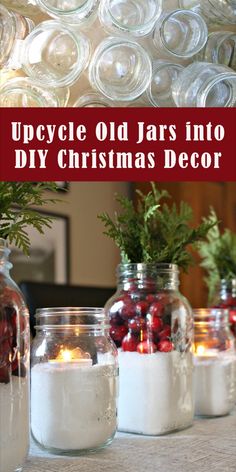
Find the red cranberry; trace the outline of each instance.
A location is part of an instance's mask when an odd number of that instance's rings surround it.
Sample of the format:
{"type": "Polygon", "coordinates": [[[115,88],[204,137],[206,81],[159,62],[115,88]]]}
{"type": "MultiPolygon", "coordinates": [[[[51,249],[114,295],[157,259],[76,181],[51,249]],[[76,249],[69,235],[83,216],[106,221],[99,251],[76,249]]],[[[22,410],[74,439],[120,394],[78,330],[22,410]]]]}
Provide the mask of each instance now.
{"type": "Polygon", "coordinates": [[[123,352],[124,351],[128,351],[132,352],[136,351],[137,347],[137,346],[139,342],[135,336],[129,333],[123,338],[122,345],[123,352]]]}
{"type": "Polygon", "coordinates": [[[154,302],[153,302],[149,309],[149,313],[153,316],[161,316],[163,315],[164,307],[162,303],[158,301],[154,302]]]}
{"type": "Polygon", "coordinates": [[[229,309],[229,320],[230,324],[235,324],[236,322],[236,311],[235,309],[231,309],[230,311],[229,309]]]}
{"type": "Polygon", "coordinates": [[[163,322],[161,318],[156,316],[157,317],[154,317],[149,321],[148,325],[154,333],[158,333],[162,330],[163,326],[163,322]]]}
{"type": "Polygon", "coordinates": [[[137,347],[137,352],[139,352],[141,354],[150,354],[156,352],[157,348],[155,344],[152,342],[147,341],[143,341],[139,343],[137,347]]]}
{"type": "Polygon", "coordinates": [[[128,330],[126,326],[125,325],[122,325],[118,326],[111,326],[110,331],[110,335],[114,341],[116,341],[121,342],[123,338],[127,333],[128,330]]]}
{"type": "Polygon", "coordinates": [[[171,327],[168,325],[164,325],[163,328],[158,334],[160,340],[169,338],[171,335],[171,327]]]}
{"type": "Polygon", "coordinates": [[[110,324],[113,326],[117,326],[122,325],[124,324],[124,320],[117,314],[113,315],[111,315],[110,320],[110,324]]]}
{"type": "Polygon", "coordinates": [[[163,352],[169,352],[173,350],[174,348],[174,346],[172,342],[168,340],[162,340],[158,343],[157,347],[158,351],[163,352]]]}
{"type": "Polygon", "coordinates": [[[142,300],[138,302],[137,302],[135,306],[136,314],[140,316],[145,316],[147,312],[149,305],[147,301],[143,300],[142,300]]]}
{"type": "Polygon", "coordinates": [[[155,300],[155,295],[153,294],[147,294],[146,296],[146,300],[148,304],[152,304],[155,300]]]}
{"type": "Polygon", "coordinates": [[[120,308],[119,313],[122,319],[127,320],[134,317],[135,315],[135,306],[129,298],[126,298],[125,297],[123,306],[120,308]]]}

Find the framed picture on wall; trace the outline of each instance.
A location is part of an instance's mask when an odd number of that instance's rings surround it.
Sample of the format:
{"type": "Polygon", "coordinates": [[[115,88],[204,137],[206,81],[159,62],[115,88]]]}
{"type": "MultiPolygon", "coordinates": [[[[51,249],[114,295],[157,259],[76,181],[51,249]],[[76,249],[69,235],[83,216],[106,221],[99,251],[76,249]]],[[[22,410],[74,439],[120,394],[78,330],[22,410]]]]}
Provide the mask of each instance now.
{"type": "Polygon", "coordinates": [[[13,264],[11,272],[12,278],[18,283],[26,281],[61,283],[69,283],[69,273],[70,269],[69,264],[70,257],[69,252],[69,220],[68,216],[54,213],[41,212],[53,218],[51,228],[45,227],[44,234],[40,234],[33,228],[29,227],[27,231],[31,242],[30,255],[26,256],[17,248],[12,245],[10,259],[13,264]]]}

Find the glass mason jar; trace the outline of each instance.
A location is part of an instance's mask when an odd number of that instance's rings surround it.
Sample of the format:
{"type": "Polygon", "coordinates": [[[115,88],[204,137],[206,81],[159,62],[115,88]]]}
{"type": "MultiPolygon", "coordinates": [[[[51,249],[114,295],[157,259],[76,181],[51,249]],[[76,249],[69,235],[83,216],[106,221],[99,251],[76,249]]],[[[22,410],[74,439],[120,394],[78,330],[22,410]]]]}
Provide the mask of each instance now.
{"type": "Polygon", "coordinates": [[[70,25],[78,25],[82,26],[92,20],[92,18],[95,19],[98,1],[99,0],[75,0],[71,1],[65,0],[37,0],[38,6],[50,16],[70,25]]]}
{"type": "Polygon", "coordinates": [[[95,51],[90,63],[89,72],[89,79],[91,86],[111,100],[122,101],[131,101],[141,96],[148,86],[151,80],[152,72],[152,66],[150,58],[144,48],[137,43],[125,38],[117,38],[109,37],[101,42],[95,51]]]}
{"type": "Polygon", "coordinates": [[[233,279],[229,280],[222,279],[220,282],[219,291],[216,295],[214,305],[220,308],[228,309],[229,313],[229,322],[231,330],[236,339],[236,278],[233,279]]]}
{"type": "Polygon", "coordinates": [[[33,436],[39,445],[53,452],[60,453],[76,454],[86,450],[94,450],[109,444],[112,440],[116,431],[116,404],[118,369],[116,348],[109,335],[109,325],[108,320],[101,308],[47,308],[36,310],[36,328],[37,334],[34,340],[32,351],[31,389],[31,427],[33,436]]]}
{"type": "Polygon", "coordinates": [[[235,0],[199,0],[200,6],[200,13],[210,22],[208,23],[236,24],[236,4],[235,0]]]}
{"type": "Polygon", "coordinates": [[[105,304],[105,311],[110,315],[110,334],[119,349],[119,391],[118,414],[118,428],[123,431],[153,435],[162,434],[187,427],[192,423],[193,415],[192,380],[192,355],[191,351],[192,333],[192,311],[187,301],[178,290],[178,267],[173,264],[122,264],[118,266],[118,288],[116,294],[105,304]]]}
{"type": "Polygon", "coordinates": [[[173,97],[175,102],[178,107],[234,107],[236,100],[236,73],[232,71],[232,69],[222,65],[203,62],[195,62],[186,67],[179,75],[178,79],[173,83],[172,90],[173,97]]]}
{"type": "Polygon", "coordinates": [[[41,23],[35,27],[25,40],[22,46],[22,67],[25,73],[37,82],[48,87],[64,87],[73,84],[79,77],[86,67],[88,63],[90,48],[88,39],[80,33],[74,31],[58,21],[50,20],[41,23]]]}
{"type": "Polygon", "coordinates": [[[38,107],[65,107],[69,101],[70,91],[67,87],[55,89],[41,86],[36,83],[28,77],[20,77],[18,78],[14,78],[7,81],[0,87],[0,107],[38,107]]]}
{"type": "Polygon", "coordinates": [[[203,61],[222,64],[226,65],[232,69],[236,70],[236,34],[231,31],[217,31],[209,34],[207,42],[205,46],[198,56],[198,60],[203,61]]]}
{"type": "Polygon", "coordinates": [[[162,7],[162,0],[146,0],[144,3],[143,0],[137,0],[133,2],[129,0],[101,0],[99,8],[99,16],[102,26],[111,34],[121,33],[122,34],[126,33],[136,37],[146,36],[151,32],[155,24],[161,13],[162,7]]]}
{"type": "Polygon", "coordinates": [[[234,408],[235,398],[235,368],[236,364],[235,360],[234,339],[230,331],[228,321],[228,311],[223,309],[214,308],[194,310],[194,386],[195,408],[195,414],[202,416],[220,416],[228,414],[234,408]]]}
{"type": "Polygon", "coordinates": [[[18,40],[23,40],[29,33],[34,28],[34,24],[31,20],[9,10],[0,4],[0,25],[1,37],[0,60],[0,68],[8,65],[11,56],[14,52],[14,50],[17,46],[18,40]]]}
{"type": "Polygon", "coordinates": [[[88,92],[81,96],[74,102],[73,107],[113,107],[114,103],[107,98],[95,92],[88,92]]]}
{"type": "Polygon", "coordinates": [[[189,10],[175,10],[161,16],[157,22],[153,34],[153,42],[158,51],[167,53],[168,55],[175,56],[179,58],[186,58],[191,57],[199,52],[204,46],[207,40],[208,32],[207,26],[203,18],[196,12],[189,10]]]}
{"type": "Polygon", "coordinates": [[[3,472],[11,472],[20,471],[24,461],[28,452],[29,438],[29,330],[28,312],[24,303],[22,295],[19,289],[8,273],[12,266],[8,259],[10,252],[4,239],[0,238],[0,426],[1,430],[0,441],[0,470],[3,472]]]}
{"type": "Polygon", "coordinates": [[[178,77],[180,72],[185,68],[181,65],[177,64],[162,60],[164,61],[155,61],[153,64],[153,68],[152,79],[146,93],[147,97],[151,104],[155,107],[174,107],[176,106],[172,96],[172,85],[178,77]]]}
{"type": "Polygon", "coordinates": [[[11,10],[15,11],[21,14],[22,15],[31,16],[29,17],[34,16],[40,14],[40,10],[39,9],[36,5],[36,0],[1,0],[1,3],[11,10]]]}

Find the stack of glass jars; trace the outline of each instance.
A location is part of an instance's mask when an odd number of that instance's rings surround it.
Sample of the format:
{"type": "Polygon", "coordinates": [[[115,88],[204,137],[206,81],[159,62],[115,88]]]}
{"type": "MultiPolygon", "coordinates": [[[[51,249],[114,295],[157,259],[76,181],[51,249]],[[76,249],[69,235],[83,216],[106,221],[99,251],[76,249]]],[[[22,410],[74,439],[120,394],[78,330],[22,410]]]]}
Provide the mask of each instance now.
{"type": "Polygon", "coordinates": [[[232,30],[232,25],[236,24],[236,9],[234,0],[185,0],[174,1],[150,0],[133,2],[129,0],[74,0],[70,3],[66,0],[34,0],[4,0],[0,10],[0,25],[2,32],[2,49],[0,58],[2,77],[0,88],[0,106],[73,106],[77,107],[110,106],[127,106],[182,107],[233,107],[236,101],[235,42],[236,35],[232,30]],[[15,76],[28,77],[29,82],[20,82],[18,97],[16,84],[11,78],[15,76]],[[68,90],[72,96],[69,101],[68,90]],[[5,86],[7,80],[7,92],[5,86]]]}

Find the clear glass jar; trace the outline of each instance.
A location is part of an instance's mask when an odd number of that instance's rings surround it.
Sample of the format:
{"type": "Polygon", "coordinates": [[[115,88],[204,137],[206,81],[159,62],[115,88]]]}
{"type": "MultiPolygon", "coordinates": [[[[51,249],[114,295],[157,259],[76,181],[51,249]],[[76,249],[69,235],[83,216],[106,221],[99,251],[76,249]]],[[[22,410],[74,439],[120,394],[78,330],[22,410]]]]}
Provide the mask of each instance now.
{"type": "Polygon", "coordinates": [[[1,37],[0,60],[0,67],[8,65],[11,56],[14,52],[14,50],[17,46],[17,40],[23,40],[29,33],[34,28],[34,24],[31,20],[9,10],[0,4],[0,27],[1,37]]]}
{"type": "Polygon", "coordinates": [[[210,23],[229,24],[236,24],[236,4],[235,0],[199,0],[200,4],[200,12],[210,23]]]}
{"type": "Polygon", "coordinates": [[[114,103],[107,98],[95,92],[88,92],[81,96],[74,102],[73,107],[113,107],[114,103]]]}
{"type": "Polygon", "coordinates": [[[172,85],[178,77],[180,72],[185,68],[181,65],[166,61],[155,61],[153,64],[153,68],[152,79],[146,93],[147,97],[151,104],[155,107],[174,107],[176,106],[172,96],[172,85]]]}
{"type": "Polygon", "coordinates": [[[195,414],[202,416],[220,416],[228,414],[234,408],[235,398],[235,360],[234,339],[230,331],[228,321],[228,311],[223,309],[218,309],[211,308],[194,310],[194,386],[195,408],[195,414]]]}
{"type": "Polygon", "coordinates": [[[28,452],[29,440],[29,328],[28,312],[24,303],[22,294],[17,286],[10,276],[9,271],[13,265],[8,260],[10,252],[4,239],[0,238],[0,425],[1,429],[0,442],[0,470],[4,472],[9,472],[20,471],[24,461],[28,452]]]}
{"type": "Polygon", "coordinates": [[[21,14],[22,15],[30,16],[35,16],[41,13],[39,9],[36,5],[36,1],[34,0],[1,0],[1,3],[11,10],[15,11],[21,14]]]}
{"type": "Polygon", "coordinates": [[[151,80],[152,72],[152,66],[150,58],[144,48],[137,43],[125,38],[117,38],[109,37],[101,42],[95,51],[90,63],[89,72],[89,79],[91,86],[110,99],[118,101],[131,101],[141,96],[148,86],[151,80]]]}
{"type": "Polygon", "coordinates": [[[88,63],[90,48],[88,39],[80,33],[74,31],[58,21],[51,20],[40,23],[33,30],[27,37],[24,42],[24,47],[22,53],[22,67],[25,73],[31,77],[36,82],[51,87],[64,87],[73,84],[79,77],[86,67],[88,63]]]}
{"type": "Polygon", "coordinates": [[[27,77],[20,77],[11,79],[4,83],[0,88],[0,107],[11,107],[9,108],[18,107],[64,107],[67,105],[71,91],[67,87],[55,89],[51,88],[47,88],[39,85],[29,78],[27,77]]]}
{"type": "Polygon", "coordinates": [[[220,282],[219,291],[216,295],[214,305],[220,308],[228,309],[229,313],[229,322],[231,330],[236,339],[236,278],[233,279],[229,280],[222,279],[220,282]]]}
{"type": "Polygon", "coordinates": [[[70,25],[83,25],[89,21],[90,22],[92,18],[95,18],[96,10],[97,10],[98,0],[73,0],[68,2],[68,0],[37,0],[38,6],[50,16],[70,25]]]}
{"type": "Polygon", "coordinates": [[[121,264],[118,268],[118,288],[116,294],[105,304],[105,310],[110,318],[110,334],[119,349],[119,381],[118,428],[123,431],[153,435],[162,434],[187,427],[192,423],[193,415],[192,382],[192,355],[191,351],[192,335],[192,313],[188,301],[178,292],[178,267],[173,264],[121,264]]]}
{"type": "Polygon", "coordinates": [[[209,34],[207,42],[205,46],[198,56],[198,60],[203,61],[222,64],[226,65],[232,69],[236,70],[236,34],[231,31],[217,31],[209,34]]]}
{"type": "Polygon", "coordinates": [[[236,100],[236,73],[232,71],[232,69],[222,65],[203,62],[195,62],[186,67],[180,74],[178,78],[172,86],[172,92],[175,103],[179,107],[234,107],[236,100]]]}
{"type": "Polygon", "coordinates": [[[207,26],[203,18],[196,12],[189,10],[175,10],[162,15],[156,24],[153,35],[153,42],[156,48],[161,52],[165,52],[173,57],[186,58],[191,57],[199,52],[204,46],[207,40],[208,32],[207,26]]]}
{"type": "Polygon", "coordinates": [[[151,32],[155,24],[161,13],[162,7],[162,0],[146,0],[144,3],[143,0],[136,0],[135,2],[128,0],[101,0],[99,8],[99,16],[102,26],[111,34],[119,33],[123,34],[126,33],[137,37],[146,36],[151,32]]]}
{"type": "Polygon", "coordinates": [[[101,308],[73,308],[50,308],[40,309],[36,311],[37,334],[34,340],[32,351],[31,389],[31,427],[33,436],[39,445],[53,452],[60,453],[76,454],[88,450],[94,450],[107,445],[111,442],[116,431],[116,407],[118,368],[117,361],[117,350],[109,335],[109,327],[108,320],[101,308]]]}

